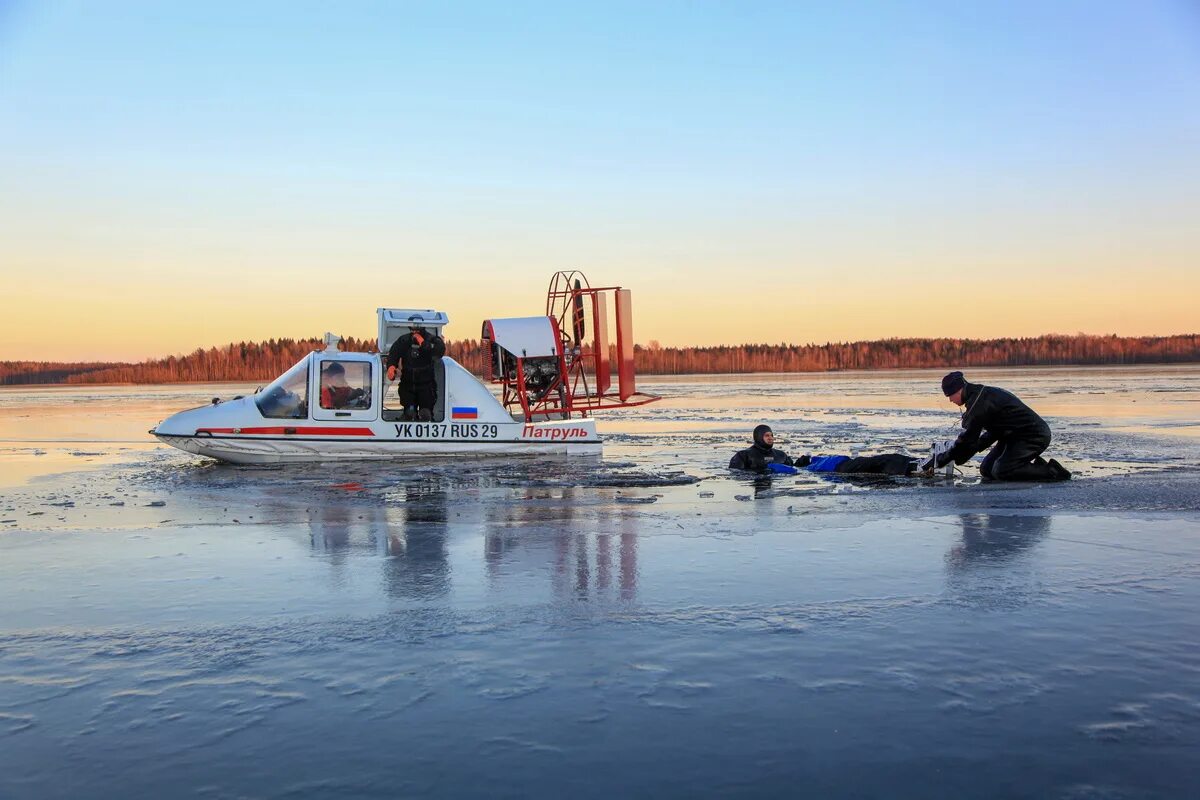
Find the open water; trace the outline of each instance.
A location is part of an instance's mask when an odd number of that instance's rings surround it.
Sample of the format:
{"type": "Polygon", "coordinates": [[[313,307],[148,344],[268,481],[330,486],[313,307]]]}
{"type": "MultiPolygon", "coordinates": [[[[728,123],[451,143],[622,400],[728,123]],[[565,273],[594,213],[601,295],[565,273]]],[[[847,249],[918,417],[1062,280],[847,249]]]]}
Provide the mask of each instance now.
{"type": "Polygon", "coordinates": [[[223,466],[150,442],[144,431],[175,410],[247,390],[245,386],[26,388],[0,390],[0,798],[703,796],[1177,798],[1200,797],[1200,367],[976,371],[969,377],[1013,389],[1052,422],[1052,453],[1077,474],[1068,485],[981,485],[970,468],[952,480],[732,476],[723,466],[757,422],[771,422],[788,453],[925,452],[930,441],[952,436],[958,420],[929,371],[643,380],[664,402],[600,418],[607,441],[603,458],[520,458],[258,468],[223,466]]]}

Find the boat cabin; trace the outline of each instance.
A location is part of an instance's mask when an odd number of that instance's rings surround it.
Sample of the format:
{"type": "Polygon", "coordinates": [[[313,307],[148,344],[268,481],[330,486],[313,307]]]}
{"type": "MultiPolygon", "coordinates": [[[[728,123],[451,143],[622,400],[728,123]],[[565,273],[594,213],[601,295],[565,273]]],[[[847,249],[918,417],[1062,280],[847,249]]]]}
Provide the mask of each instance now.
{"type": "MultiPolygon", "coordinates": [[[[267,419],[330,421],[400,421],[404,415],[394,383],[386,378],[386,356],[393,343],[416,325],[440,337],[449,317],[444,313],[428,309],[378,309],[379,331],[379,351],[374,353],[349,352],[340,350],[341,338],[326,333],[325,349],[306,356],[253,398],[260,412],[267,419]]],[[[437,359],[433,365],[437,392],[432,421],[441,422],[447,419],[447,402],[450,394],[465,395],[462,407],[472,409],[473,418],[480,418],[484,408],[501,409],[491,393],[453,360],[437,359]],[[447,382],[447,369],[462,373],[471,379],[447,382]]]]}

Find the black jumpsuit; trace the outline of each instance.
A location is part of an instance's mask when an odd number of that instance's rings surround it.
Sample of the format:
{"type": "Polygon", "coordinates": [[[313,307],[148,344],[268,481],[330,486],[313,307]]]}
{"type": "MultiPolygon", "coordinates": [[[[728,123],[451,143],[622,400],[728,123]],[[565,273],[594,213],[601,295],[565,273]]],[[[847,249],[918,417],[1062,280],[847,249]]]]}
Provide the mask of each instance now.
{"type": "Polygon", "coordinates": [[[871,456],[852,457],[838,465],[835,469],[836,473],[859,474],[910,475],[916,471],[919,460],[908,455],[897,453],[888,453],[871,456]]]}
{"type": "Polygon", "coordinates": [[[399,337],[390,348],[385,362],[387,367],[400,366],[400,378],[398,388],[399,399],[405,410],[405,418],[418,418],[424,421],[432,420],[432,412],[437,400],[435,361],[445,355],[445,342],[440,336],[424,333],[419,344],[415,334],[411,332],[399,337]]]}
{"type": "Polygon", "coordinates": [[[952,448],[939,458],[938,467],[952,462],[962,465],[978,452],[993,447],[983,461],[979,470],[985,478],[1012,481],[1038,481],[1057,480],[1061,478],[1041,455],[1051,442],[1051,430],[1044,420],[1012,393],[999,388],[967,383],[964,388],[963,432],[957,438],[952,448]]]}
{"type": "Polygon", "coordinates": [[[729,469],[739,469],[760,472],[766,471],[769,463],[779,463],[788,466],[793,466],[793,461],[783,451],[767,447],[761,443],[745,449],[734,454],[729,463],[729,469]]]}

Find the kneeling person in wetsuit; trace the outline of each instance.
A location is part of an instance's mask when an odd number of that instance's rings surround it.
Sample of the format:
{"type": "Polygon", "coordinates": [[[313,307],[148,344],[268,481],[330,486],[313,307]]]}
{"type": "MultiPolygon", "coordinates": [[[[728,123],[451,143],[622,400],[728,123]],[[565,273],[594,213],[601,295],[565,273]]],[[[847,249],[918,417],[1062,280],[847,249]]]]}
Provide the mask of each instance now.
{"type": "Polygon", "coordinates": [[[774,448],[774,438],[772,430],[767,424],[757,425],[753,432],[753,446],[737,453],[732,457],[729,463],[729,468],[761,472],[768,470],[768,465],[774,463],[792,467],[793,461],[784,452],[774,448]]]}
{"type": "Polygon", "coordinates": [[[430,333],[421,325],[412,325],[409,332],[399,337],[390,347],[386,360],[388,381],[395,380],[397,368],[401,368],[398,393],[403,409],[403,419],[407,421],[415,420],[430,421],[437,397],[435,361],[445,356],[445,343],[441,337],[430,333]]]}
{"type": "Polygon", "coordinates": [[[941,387],[944,394],[950,401],[963,408],[962,431],[950,449],[938,455],[934,467],[940,467],[952,462],[962,465],[977,453],[992,447],[979,469],[984,478],[1005,481],[1056,481],[1069,479],[1072,474],[1054,459],[1045,460],[1041,455],[1051,442],[1051,429],[1042,418],[1013,394],[1003,389],[967,382],[961,371],[948,373],[942,380],[941,387]]]}

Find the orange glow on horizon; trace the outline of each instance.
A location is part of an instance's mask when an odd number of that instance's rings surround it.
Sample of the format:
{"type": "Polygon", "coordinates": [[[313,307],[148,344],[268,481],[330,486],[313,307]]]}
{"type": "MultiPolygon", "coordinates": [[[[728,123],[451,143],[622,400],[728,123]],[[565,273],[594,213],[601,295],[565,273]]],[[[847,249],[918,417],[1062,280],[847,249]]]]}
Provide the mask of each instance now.
{"type": "MultiPolygon", "coordinates": [[[[1048,297],[1076,297],[1076,302],[1054,302],[1051,309],[1024,300],[1020,289],[975,300],[971,291],[947,284],[875,280],[874,286],[840,285],[832,281],[784,282],[776,278],[762,288],[746,287],[737,292],[698,280],[677,285],[661,276],[640,282],[634,273],[631,280],[612,280],[633,289],[635,335],[639,344],[656,341],[665,346],[777,343],[800,344],[902,338],[949,337],[979,339],[1079,332],[1136,336],[1194,333],[1199,326],[1191,298],[1200,295],[1200,278],[1185,285],[1135,287],[1113,284],[1090,292],[1085,300],[1064,281],[1043,284],[1048,297]]],[[[237,282],[235,292],[225,292],[223,281],[192,289],[178,281],[151,292],[93,284],[53,291],[33,283],[14,288],[4,336],[0,338],[0,360],[92,361],[141,361],[239,341],[264,341],[271,338],[318,338],[326,331],[368,339],[374,338],[376,306],[434,307],[449,313],[448,339],[478,339],[480,322],[487,317],[528,316],[543,313],[545,281],[530,277],[508,285],[481,277],[450,289],[427,280],[407,288],[362,292],[350,287],[327,297],[277,285],[266,277],[237,282]]]]}

